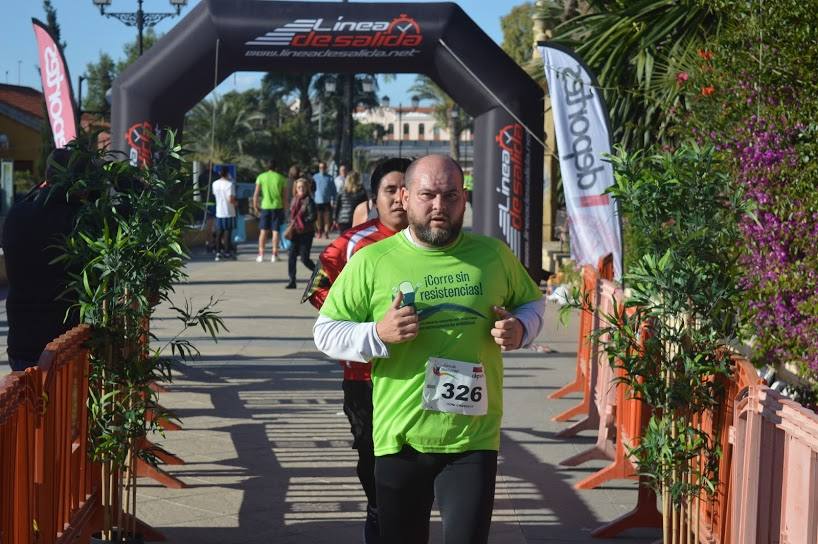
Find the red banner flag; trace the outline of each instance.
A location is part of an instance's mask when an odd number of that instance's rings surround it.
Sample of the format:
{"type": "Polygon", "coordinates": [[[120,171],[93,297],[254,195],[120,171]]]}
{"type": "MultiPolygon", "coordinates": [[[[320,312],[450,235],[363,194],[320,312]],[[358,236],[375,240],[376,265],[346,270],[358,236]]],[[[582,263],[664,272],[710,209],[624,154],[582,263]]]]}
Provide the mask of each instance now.
{"type": "Polygon", "coordinates": [[[60,48],[48,30],[46,25],[36,19],[32,19],[36,39],[38,44],[40,68],[44,97],[54,139],[54,143],[57,148],[64,147],[66,143],[76,138],[77,133],[75,109],[70,79],[64,57],[60,48]]]}

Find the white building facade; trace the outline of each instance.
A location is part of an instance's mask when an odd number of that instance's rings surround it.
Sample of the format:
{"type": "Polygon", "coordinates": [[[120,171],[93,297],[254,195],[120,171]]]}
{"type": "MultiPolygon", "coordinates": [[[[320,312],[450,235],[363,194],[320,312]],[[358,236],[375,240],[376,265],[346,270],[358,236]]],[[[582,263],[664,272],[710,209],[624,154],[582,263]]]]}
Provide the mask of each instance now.
{"type": "MultiPolygon", "coordinates": [[[[379,124],[387,131],[383,141],[415,141],[448,142],[450,137],[447,127],[438,124],[434,115],[434,108],[428,107],[381,106],[374,108],[358,108],[353,114],[355,121],[362,124],[379,124]]],[[[460,142],[472,142],[472,132],[467,129],[460,134],[460,142]]]]}

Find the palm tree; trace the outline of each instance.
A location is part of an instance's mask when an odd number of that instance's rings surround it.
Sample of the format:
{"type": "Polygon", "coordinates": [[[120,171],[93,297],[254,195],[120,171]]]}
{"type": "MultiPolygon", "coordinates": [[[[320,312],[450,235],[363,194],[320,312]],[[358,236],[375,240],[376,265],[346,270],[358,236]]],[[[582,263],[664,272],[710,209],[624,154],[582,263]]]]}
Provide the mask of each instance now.
{"type": "MultiPolygon", "coordinates": [[[[327,116],[323,129],[324,134],[319,135],[323,138],[328,132],[327,127],[331,126],[334,133],[335,147],[334,158],[340,161],[340,150],[343,125],[340,121],[344,108],[342,91],[336,81],[336,90],[334,94],[327,94],[325,91],[327,80],[337,80],[336,74],[323,73],[316,76],[312,86],[314,100],[322,101],[322,114],[327,116]]],[[[377,78],[366,74],[359,74],[354,78],[352,100],[353,108],[357,105],[362,105],[368,107],[378,106],[377,94],[378,86],[377,78]],[[363,78],[370,77],[374,89],[368,92],[364,92],[363,78]]],[[[351,129],[354,136],[354,122],[351,129]]]]}
{"type": "Polygon", "coordinates": [[[244,148],[247,143],[263,126],[264,116],[259,109],[260,100],[257,94],[252,91],[241,93],[232,91],[224,95],[213,94],[212,98],[201,101],[186,116],[183,137],[187,145],[194,152],[194,157],[215,162],[234,162],[244,155],[244,148]]]}
{"type": "MultiPolygon", "coordinates": [[[[684,106],[680,74],[687,73],[697,60],[697,53],[707,37],[717,32],[721,21],[720,14],[696,0],[639,0],[627,2],[597,0],[591,2],[592,12],[573,16],[553,30],[553,41],[562,43],[574,49],[596,74],[609,107],[615,140],[631,149],[645,147],[664,140],[675,110],[684,106]]],[[[565,15],[566,2],[544,2],[540,14],[548,21],[560,21],[565,15]]]]}
{"type": "Polygon", "coordinates": [[[471,119],[438,85],[427,76],[419,75],[410,89],[419,99],[432,101],[434,105],[434,116],[437,123],[446,126],[449,134],[450,155],[455,161],[459,161],[459,142],[462,132],[471,126],[471,119]]]}
{"type": "Polygon", "coordinates": [[[298,97],[299,103],[299,113],[307,120],[312,119],[312,103],[310,93],[311,88],[315,74],[307,73],[268,73],[262,78],[261,91],[264,100],[265,106],[273,106],[280,100],[295,93],[298,97]]]}

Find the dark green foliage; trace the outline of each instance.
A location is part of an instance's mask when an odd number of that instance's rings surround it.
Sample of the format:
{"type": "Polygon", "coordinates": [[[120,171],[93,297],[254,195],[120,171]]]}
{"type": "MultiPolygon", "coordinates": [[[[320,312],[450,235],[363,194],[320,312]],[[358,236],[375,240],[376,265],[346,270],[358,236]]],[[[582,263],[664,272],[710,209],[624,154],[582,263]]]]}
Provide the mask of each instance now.
{"type": "MultiPolygon", "coordinates": [[[[668,140],[668,129],[675,124],[684,105],[678,78],[696,60],[696,53],[706,38],[718,32],[722,18],[721,14],[698,1],[642,0],[626,2],[600,0],[592,3],[592,13],[571,18],[554,30],[553,40],[573,48],[597,76],[609,107],[614,141],[631,150],[649,147],[668,140]]],[[[553,3],[547,3],[543,9],[548,17],[556,15],[553,3]]]]}
{"type": "Polygon", "coordinates": [[[532,17],[536,11],[533,3],[523,3],[512,8],[510,12],[501,18],[501,27],[503,35],[502,49],[519,65],[524,66],[532,57],[534,47],[532,17]]]}
{"type": "MultiPolygon", "coordinates": [[[[60,258],[71,272],[68,295],[77,302],[81,321],[92,325],[89,452],[95,460],[112,463],[115,468],[125,467],[128,456],[141,455],[151,460],[150,453],[136,449],[137,440],[152,431],[159,431],[156,418],[146,420],[146,409],[156,409],[156,393],[150,389],[151,382],[169,381],[173,359],[163,354],[169,348],[172,356],[186,359],[198,353],[194,347],[177,336],[162,347],[150,348],[150,318],[160,302],[169,302],[174,284],[184,278],[187,254],[182,244],[182,235],[191,223],[197,204],[193,201],[188,172],[172,133],[168,133],[165,138],[154,142],[152,165],[138,168],[123,160],[110,160],[94,147],[95,135],[72,142],[72,164],[87,161],[88,165],[82,173],[60,171],[53,180],[55,187],[66,187],[69,198],[83,202],[74,233],[65,240],[65,254],[60,258]]],[[[171,304],[184,330],[197,325],[213,337],[224,328],[221,318],[212,310],[217,301],[211,300],[201,310],[192,311],[189,303],[180,308],[171,304]]]]}

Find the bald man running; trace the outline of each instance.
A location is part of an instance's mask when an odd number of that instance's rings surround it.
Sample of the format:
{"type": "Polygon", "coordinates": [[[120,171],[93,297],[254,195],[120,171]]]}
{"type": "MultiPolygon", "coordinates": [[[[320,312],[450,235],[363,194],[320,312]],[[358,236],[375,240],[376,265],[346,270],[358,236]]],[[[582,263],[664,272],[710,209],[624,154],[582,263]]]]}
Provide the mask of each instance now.
{"type": "Polygon", "coordinates": [[[432,155],[414,161],[407,170],[401,197],[410,224],[402,233],[362,249],[351,259],[333,285],[313,331],[317,347],[330,356],[346,360],[371,361],[374,408],[373,435],[376,459],[375,475],[381,536],[386,543],[426,544],[432,503],[436,498],[442,514],[445,544],[477,544],[487,542],[493,504],[502,412],[503,359],[500,352],[530,345],[541,329],[544,306],[541,292],[509,249],[499,240],[461,231],[465,206],[462,169],[446,156],[432,155]]]}

